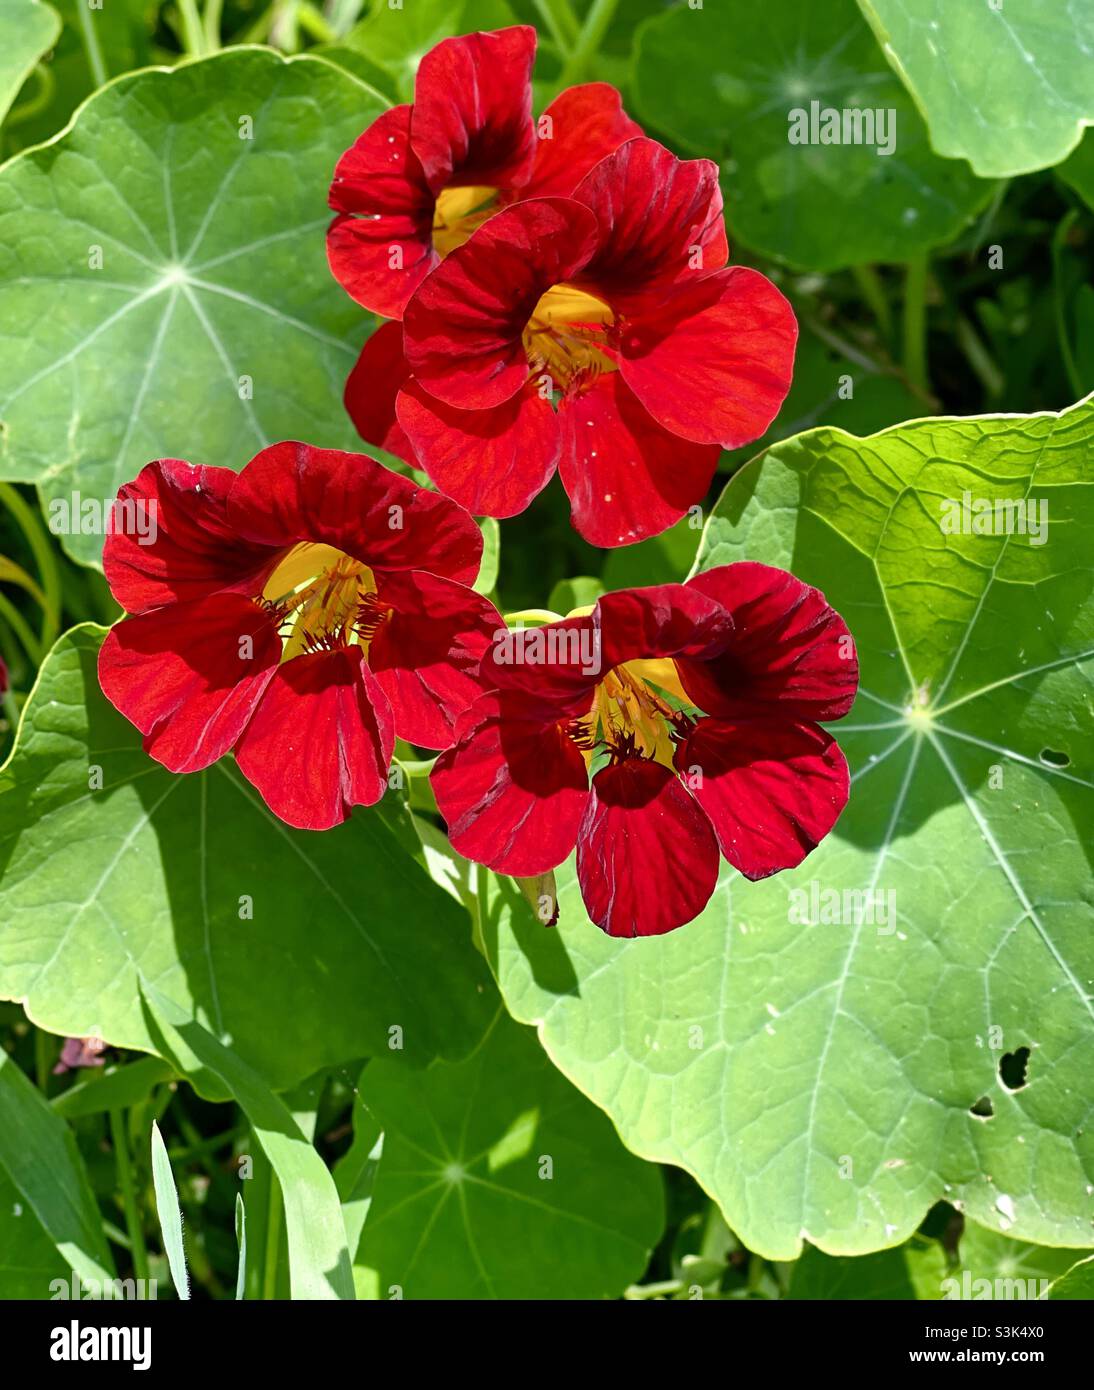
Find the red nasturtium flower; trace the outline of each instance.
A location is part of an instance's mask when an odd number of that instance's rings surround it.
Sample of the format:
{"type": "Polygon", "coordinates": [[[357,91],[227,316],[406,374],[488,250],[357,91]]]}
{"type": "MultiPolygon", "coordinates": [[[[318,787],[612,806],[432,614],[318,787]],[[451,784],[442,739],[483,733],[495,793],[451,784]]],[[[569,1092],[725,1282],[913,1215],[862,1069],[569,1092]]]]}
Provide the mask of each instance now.
{"type": "Polygon", "coordinates": [[[656,935],[694,919],[714,892],[720,853],[746,877],[756,880],[798,864],[830,831],[848,799],[847,765],[837,743],[819,724],[846,715],[858,689],[857,657],[845,624],[820,593],[784,571],[752,562],[715,568],[687,582],[603,595],[589,615],[572,617],[491,649],[482,670],[494,686],[457,720],[455,744],[437,759],[431,780],[455,850],[500,872],[528,878],[555,868],[577,847],[577,873],[590,918],[613,936],[656,935]]]}
{"type": "Polygon", "coordinates": [[[495,211],[520,197],[569,194],[586,172],[627,138],[643,132],[622,110],[619,92],[608,84],[592,83],[565,90],[550,104],[537,126],[533,121],[531,76],[536,50],[536,30],[527,25],[445,39],[423,57],[416,75],[414,104],[393,107],[374,121],[337,164],[329,203],[338,214],[328,232],[328,257],[333,274],[356,301],[383,317],[399,318],[409,297],[433,267],[495,211]]]}
{"type": "Polygon", "coordinates": [[[364,456],[282,442],[261,451],[241,472],[165,459],[150,464],[119,495],[146,504],[157,518],[156,540],[149,546],[122,532],[107,537],[103,564],[113,595],[130,616],[113,628],[100,651],[99,676],[105,695],[143,733],[147,753],[174,772],[197,771],[234,749],[239,768],[280,818],[300,828],[325,829],[346,819],[353,805],[371,805],[383,795],[396,736],[431,749],[449,744],[456,716],[481,692],[476,670],[502,620],[491,603],[466,587],[478,573],[482,535],[466,511],[364,456]]]}

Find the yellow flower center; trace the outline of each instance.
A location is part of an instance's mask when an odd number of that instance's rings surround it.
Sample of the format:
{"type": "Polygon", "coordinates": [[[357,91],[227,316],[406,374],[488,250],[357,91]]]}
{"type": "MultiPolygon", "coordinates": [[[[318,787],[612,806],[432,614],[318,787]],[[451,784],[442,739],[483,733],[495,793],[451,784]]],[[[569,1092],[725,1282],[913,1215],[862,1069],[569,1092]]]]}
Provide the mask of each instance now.
{"type": "Polygon", "coordinates": [[[475,230],[497,209],[498,189],[486,186],[448,187],[440,193],[435,204],[432,237],[434,250],[442,258],[467,241],[475,230]]]}
{"type": "Polygon", "coordinates": [[[262,603],[276,611],[283,640],[282,662],[304,653],[358,644],[367,655],[369,643],[389,611],[376,599],[376,584],[371,568],[331,546],[322,543],[302,542],[287,550],[268,577],[261,596],[262,603]]]}
{"type": "Polygon", "coordinates": [[[524,329],[522,341],[532,371],[547,373],[556,389],[564,390],[580,377],[591,377],[616,369],[615,361],[603,350],[610,342],[615,321],[613,312],[608,304],[592,295],[571,285],[559,284],[548,289],[539,300],[524,329]]]}
{"type": "Polygon", "coordinates": [[[674,746],[672,736],[674,709],[664,697],[668,693],[688,705],[690,701],[681,684],[674,660],[665,659],[631,661],[612,669],[596,687],[589,712],[571,725],[571,732],[590,763],[601,744],[612,750],[631,747],[642,756],[672,767],[674,746]]]}

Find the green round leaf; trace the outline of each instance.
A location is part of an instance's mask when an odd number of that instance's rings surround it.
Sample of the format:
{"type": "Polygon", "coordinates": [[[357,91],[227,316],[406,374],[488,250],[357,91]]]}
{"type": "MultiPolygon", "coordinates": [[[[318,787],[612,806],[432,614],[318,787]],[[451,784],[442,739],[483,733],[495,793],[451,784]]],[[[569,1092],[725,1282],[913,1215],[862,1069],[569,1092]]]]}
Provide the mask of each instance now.
{"type": "MultiPolygon", "coordinates": [[[[317,445],[348,448],[357,439],[341,405],[342,389],[369,321],[331,278],[325,258],[326,193],[335,160],[380,109],[379,99],[347,73],[315,58],[284,60],[269,50],[239,49],[169,71],[147,71],[120,79],[89,100],[61,138],[14,158],[0,172],[0,475],[38,485],[44,501],[111,497],[152,458],[168,456],[239,468],[267,442],[304,437],[317,445]]],[[[61,539],[76,559],[97,563],[103,537],[79,532],[70,522],[61,539]]]]}
{"type": "Polygon", "coordinates": [[[413,1064],[467,1054],[488,1022],[488,974],[471,946],[467,917],[405,847],[417,841],[405,806],[359,809],[345,825],[320,835],[291,830],[274,818],[228,758],[194,776],[174,777],[142,753],[139,735],[101,696],[95,671],[102,630],[86,625],[63,637],[47,660],[24,715],[15,751],[0,778],[0,997],[21,999],[33,1021],[55,1034],[99,1037],[118,1046],[157,1051],[140,1006],[138,984],[151,984],[193,1015],[276,1088],[286,1087],[324,1066],[398,1046],[413,1064]]]}
{"type": "Polygon", "coordinates": [[[934,148],[943,156],[968,159],[976,173],[986,177],[1009,177],[1055,165],[1076,146],[1086,125],[1094,124],[1094,13],[1088,6],[1053,0],[981,0],[977,3],[955,3],[951,0],[858,0],[894,69],[900,74],[926,118],[934,148]]]}
{"type": "Polygon", "coordinates": [[[467,1061],[411,1074],[398,1060],[375,1060],[366,1067],[360,1083],[363,1100],[384,1130],[383,1146],[354,1271],[362,1296],[388,1298],[396,1285],[405,1298],[491,1298],[570,1299],[616,1297],[643,1273],[665,1220],[659,1174],[626,1152],[608,1121],[555,1071],[532,1035],[500,1012],[486,1039],[467,1061]]]}
{"type": "Polygon", "coordinates": [[[542,1043],[564,1073],[611,1114],[625,1142],[644,1156],[685,1166],[716,1199],[747,1247],[775,1259],[796,1257],[804,1237],[830,1254],[860,1254],[906,1240],[935,1201],[947,1197],[971,1219],[1018,1239],[1075,1247],[1094,1245],[1090,1195],[1094,1165],[1086,1080],[1093,1064],[1094,903],[1089,828],[1094,821],[1094,736],[1090,700],[1094,639],[1089,459],[1094,440],[1094,398],[1062,414],[913,421],[864,440],[825,427],[779,444],[732,479],[708,524],[698,563],[702,569],[747,558],[785,567],[824,590],[854,632],[863,678],[853,713],[833,728],[852,766],[851,801],[833,833],[796,870],[750,884],[729,870],[702,916],[666,937],[619,942],[601,935],[585,917],[571,864],[558,871],[560,925],[544,932],[511,884],[497,888],[483,934],[509,1007],[518,1019],[539,1024],[542,1043]],[[1029,534],[946,534],[943,503],[967,493],[1048,504],[1045,544],[1029,534]]]}
{"type": "Polygon", "coordinates": [[[926,128],[908,95],[886,63],[853,0],[804,5],[798,0],[722,0],[698,10],[683,5],[649,22],[640,30],[635,69],[635,97],[640,117],[691,152],[722,161],[727,217],[734,234],[749,246],[804,268],[825,271],[878,261],[899,261],[953,238],[991,194],[991,186],[975,178],[966,166],[942,161],[929,147],[926,128]],[[891,154],[878,153],[887,143],[791,144],[792,112],[810,113],[814,100],[819,110],[839,110],[842,138],[844,109],[885,113],[885,129],[896,137],[891,154]]]}

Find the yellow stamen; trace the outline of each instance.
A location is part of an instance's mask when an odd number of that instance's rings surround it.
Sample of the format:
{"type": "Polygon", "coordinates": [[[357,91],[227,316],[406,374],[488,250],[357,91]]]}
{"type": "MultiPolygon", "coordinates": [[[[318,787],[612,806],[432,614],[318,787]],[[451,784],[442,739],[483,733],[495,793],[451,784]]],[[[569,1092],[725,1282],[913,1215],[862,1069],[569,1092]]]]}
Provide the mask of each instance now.
{"type": "Polygon", "coordinates": [[[283,662],[299,655],[328,639],[362,646],[367,651],[370,635],[358,631],[358,614],[365,595],[376,592],[375,579],[369,567],[331,546],[319,543],[303,542],[287,551],[265,582],[261,598],[280,607],[286,613],[282,624],[283,662]]]}
{"type": "Polygon", "coordinates": [[[615,316],[609,305],[584,291],[569,285],[560,284],[552,287],[540,298],[523,332],[523,345],[533,371],[546,371],[557,389],[563,390],[580,374],[594,374],[615,370],[615,361],[601,349],[608,343],[615,316]]]}
{"type": "Polygon", "coordinates": [[[498,190],[489,186],[448,187],[440,193],[435,205],[432,237],[434,249],[442,258],[467,241],[477,227],[496,211],[498,190]]]}

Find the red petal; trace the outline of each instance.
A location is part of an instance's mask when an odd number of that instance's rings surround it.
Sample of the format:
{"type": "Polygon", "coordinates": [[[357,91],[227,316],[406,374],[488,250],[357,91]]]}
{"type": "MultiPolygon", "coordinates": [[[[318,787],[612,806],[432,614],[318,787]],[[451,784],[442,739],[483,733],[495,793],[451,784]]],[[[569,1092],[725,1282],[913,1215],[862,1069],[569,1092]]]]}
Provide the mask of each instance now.
{"type": "Polygon", "coordinates": [[[368,339],[346,383],[344,401],[346,409],[363,440],[411,462],[415,462],[413,450],[396,418],[395,402],[399,392],[410,376],[410,369],[403,354],[401,324],[390,322],[381,325],[368,339]]]}
{"type": "Polygon", "coordinates": [[[592,796],[578,834],[577,872],[585,905],[591,919],[609,935],[619,937],[662,935],[692,920],[705,907],[717,882],[719,857],[715,837],[707,817],[671,770],[651,760],[632,758],[602,769],[593,779],[592,796]]]}
{"type": "Polygon", "coordinates": [[[482,552],[482,535],[470,516],[449,499],[426,490],[367,456],[317,448],[297,442],[284,442],[263,450],[245,467],[232,489],[228,511],[233,525],[246,537],[280,547],[306,541],[326,543],[373,567],[404,570],[421,568],[463,582],[474,582],[482,552]]]}
{"type": "Polygon", "coordinates": [[[558,424],[550,402],[541,398],[534,382],[500,405],[482,410],[462,410],[439,401],[412,379],[398,397],[397,418],[420,465],[440,489],[473,514],[507,518],[521,512],[547,484],[555,471],[561,446],[558,424]]]}
{"type": "Polygon", "coordinates": [[[109,701],[144,734],[144,750],[174,773],[191,772],[211,765],[236,743],[264,692],[281,658],[282,644],[271,615],[243,596],[221,593],[157,610],[122,621],[110,631],[100,651],[98,669],[101,686],[109,701]]]}
{"type": "Polygon", "coordinates": [[[530,26],[516,26],[497,31],[473,33],[444,40],[424,55],[417,71],[410,140],[433,188],[449,185],[512,186],[526,181],[535,153],[535,131],[532,121],[531,75],[536,49],[536,30],[530,26]]]}
{"type": "Polygon", "coordinates": [[[709,714],[731,717],[778,714],[794,720],[825,721],[839,719],[850,710],[858,689],[858,664],[853,641],[842,618],[829,606],[823,594],[783,570],[753,562],[741,562],[712,569],[689,580],[687,586],[711,597],[734,616],[735,632],[723,653],[702,663],[688,662],[680,667],[681,680],[697,706],[709,714]]]}
{"type": "Polygon", "coordinates": [[[641,138],[629,140],[594,166],[572,195],[595,213],[600,229],[598,252],[585,274],[609,291],[614,304],[622,305],[628,297],[697,273],[720,269],[729,259],[717,165],[708,160],[680,160],[654,140],[641,138]]]}
{"type": "Polygon", "coordinates": [[[451,744],[456,719],[484,692],[478,666],[499,630],[505,631],[504,621],[490,600],[461,585],[420,571],[377,575],[378,598],[393,609],[378,628],[368,650],[368,663],[391,702],[397,737],[426,748],[442,748],[451,744]]]}
{"type": "Polygon", "coordinates": [[[734,449],[761,436],[779,411],[791,381],[797,332],[793,310],[778,289],[759,272],[739,266],[667,289],[657,306],[646,300],[641,317],[629,323],[624,331],[619,366],[624,378],[651,414],[666,428],[684,438],[734,449]]]}
{"type": "Polygon", "coordinates": [[[718,719],[703,719],[698,723],[686,743],[677,746],[675,761],[695,797],[712,822],[723,854],[746,878],[759,879],[799,864],[832,828],[846,804],[849,791],[848,769],[842,753],[830,735],[813,725],[799,725],[769,718],[731,723],[718,719]]]}
{"type": "Polygon", "coordinates": [[[468,409],[483,409],[500,404],[517,393],[529,378],[530,369],[522,338],[524,327],[543,293],[557,283],[569,280],[592,254],[596,235],[596,221],[584,206],[567,198],[532,199],[495,213],[465,244],[452,251],[407,304],[405,315],[405,352],[415,374],[428,391],[449,404],[468,409]]]}
{"type": "Polygon", "coordinates": [[[358,647],[300,655],[279,666],[235,752],[240,769],[278,818],[300,829],[325,830],[345,820],[354,805],[372,805],[384,795],[395,736],[391,711],[386,696],[364,662],[358,647]]]}
{"type": "Polygon", "coordinates": [[[720,453],[718,446],[694,444],[669,433],[651,417],[616,371],[604,374],[580,394],[565,397],[558,411],[563,440],[559,474],[571,501],[575,529],[592,545],[607,547],[626,545],[660,533],[679,520],[691,505],[701,501],[709,488],[720,453]]]}
{"type": "Polygon", "coordinates": [[[539,137],[530,181],[521,189],[521,197],[569,196],[584,176],[600,161],[628,140],[643,135],[642,128],[624,112],[620,92],[608,83],[595,82],[569,88],[560,93],[547,107],[541,120],[551,119],[551,138],[539,137]]]}
{"type": "Polygon", "coordinates": [[[500,872],[525,877],[544,873],[560,864],[574,848],[579,824],[589,796],[587,768],[580,750],[557,725],[557,712],[542,702],[512,694],[492,694],[482,697],[460,721],[455,745],[439,755],[430,780],[455,851],[500,872]]]}
{"type": "Polygon", "coordinates": [[[237,477],[229,468],[195,466],[180,460],[166,459],[147,464],[136,480],[123,486],[117,494],[122,505],[114,523],[126,525],[106,536],[103,561],[105,574],[115,599],[127,612],[137,613],[178,601],[192,600],[234,585],[249,583],[273,557],[267,548],[246,543],[227,520],[226,498],[237,477]],[[154,522],[154,538],[151,544],[144,544],[136,527],[142,524],[150,536],[154,522]],[[130,525],[125,507],[130,502],[135,525],[130,525]]]}
{"type": "Polygon", "coordinates": [[[335,278],[359,304],[384,317],[400,318],[405,303],[438,259],[432,244],[434,194],[410,145],[411,108],[403,104],[383,113],[339,160],[330,192],[330,205],[341,214],[330,226],[327,238],[328,261],[335,278]]]}

